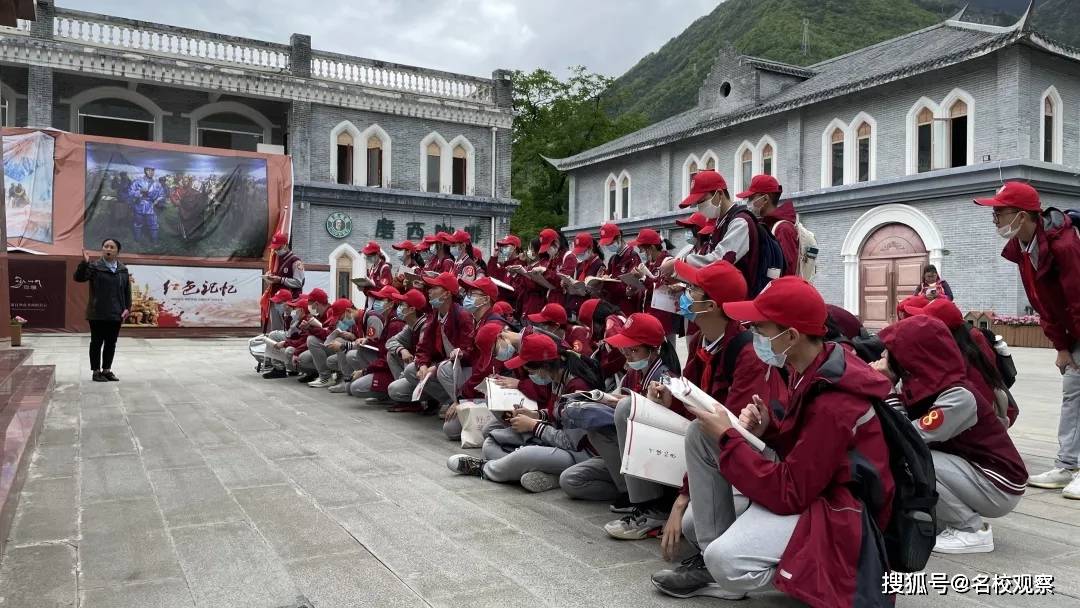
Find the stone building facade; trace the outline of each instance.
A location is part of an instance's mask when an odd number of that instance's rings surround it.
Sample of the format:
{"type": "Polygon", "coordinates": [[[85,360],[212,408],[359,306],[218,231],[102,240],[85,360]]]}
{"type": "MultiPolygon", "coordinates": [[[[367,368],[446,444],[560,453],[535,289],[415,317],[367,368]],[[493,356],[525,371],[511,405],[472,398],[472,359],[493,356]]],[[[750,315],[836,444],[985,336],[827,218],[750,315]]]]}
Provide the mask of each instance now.
{"type": "Polygon", "coordinates": [[[987,210],[972,205],[971,198],[994,192],[1005,179],[1029,180],[1042,194],[1044,204],[1072,209],[1080,192],[1080,51],[1060,44],[1030,29],[1030,13],[1008,28],[963,22],[963,12],[940,24],[804,68],[722,52],[700,92],[697,107],[573,157],[552,161],[571,178],[570,231],[596,230],[603,221],[615,220],[631,233],[644,226],[669,228],[685,213],[677,208],[695,170],[714,167],[726,177],[732,195],[741,191],[750,175],[769,171],[784,185],[784,198],[793,200],[804,224],[815,232],[820,250],[817,285],[827,300],[860,314],[869,323],[887,323],[895,313],[895,302],[913,291],[924,263],[935,263],[952,286],[961,309],[1017,314],[1028,306],[1014,266],[998,257],[1003,243],[996,235],[987,210]]]}
{"type": "Polygon", "coordinates": [[[512,86],[509,72],[497,69],[488,79],[314,50],[309,36],[294,33],[286,45],[60,8],[48,0],[37,1],[37,20],[0,30],[0,122],[5,126],[49,127],[86,134],[290,154],[294,168],[293,247],[311,266],[357,275],[364,267],[358,251],[369,240],[379,241],[388,251],[391,243],[447,227],[470,229],[485,252],[493,246],[492,235],[504,233],[516,204],[510,193],[512,86]],[[352,232],[346,236],[332,236],[326,221],[341,214],[351,218],[352,232]]]}

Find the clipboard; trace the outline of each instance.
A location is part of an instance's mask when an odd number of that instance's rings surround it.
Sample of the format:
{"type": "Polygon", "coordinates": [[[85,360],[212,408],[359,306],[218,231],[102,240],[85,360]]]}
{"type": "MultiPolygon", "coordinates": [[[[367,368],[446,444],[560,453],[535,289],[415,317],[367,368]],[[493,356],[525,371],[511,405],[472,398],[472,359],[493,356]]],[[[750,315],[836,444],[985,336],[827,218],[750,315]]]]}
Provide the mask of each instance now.
{"type": "Polygon", "coordinates": [[[542,271],[536,270],[530,270],[524,274],[524,276],[541,286],[547,289],[556,289],[547,279],[542,271]]]}
{"type": "Polygon", "coordinates": [[[492,277],[488,277],[491,281],[494,284],[498,287],[509,291],[514,293],[515,289],[511,285],[492,277]]]}
{"type": "Polygon", "coordinates": [[[359,278],[351,279],[351,283],[360,289],[365,290],[375,286],[375,284],[369,279],[365,277],[361,277],[359,278]]]}

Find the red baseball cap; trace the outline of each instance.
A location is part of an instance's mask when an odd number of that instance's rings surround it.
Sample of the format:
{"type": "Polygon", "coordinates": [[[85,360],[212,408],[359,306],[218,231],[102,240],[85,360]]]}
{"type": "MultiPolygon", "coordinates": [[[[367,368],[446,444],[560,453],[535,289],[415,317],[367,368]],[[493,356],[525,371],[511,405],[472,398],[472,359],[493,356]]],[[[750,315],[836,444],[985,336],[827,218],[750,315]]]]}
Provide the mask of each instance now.
{"type": "Polygon", "coordinates": [[[286,302],[292,298],[292,294],[290,290],[282,288],[277,291],[270,297],[270,301],[274,303],[279,303],[286,302]]]}
{"type": "Polygon", "coordinates": [[[390,245],[393,249],[405,251],[414,251],[417,249],[417,245],[411,241],[407,240],[401,242],[390,245]]]}
{"type": "Polygon", "coordinates": [[[608,222],[602,225],[600,229],[600,237],[599,244],[602,246],[610,245],[615,239],[621,236],[621,229],[616,224],[608,222]]]}
{"type": "Polygon", "coordinates": [[[410,289],[403,294],[395,293],[391,294],[390,298],[395,301],[404,303],[411,308],[419,310],[425,308],[427,304],[427,298],[419,289],[410,289]]]}
{"type": "Polygon", "coordinates": [[[898,302],[896,309],[899,317],[901,313],[909,315],[913,315],[918,314],[912,311],[914,310],[921,309],[929,304],[931,302],[924,296],[922,294],[909,296],[898,302]]]}
{"type": "Polygon", "coordinates": [[[271,240],[270,245],[271,249],[276,249],[288,244],[289,238],[287,234],[280,232],[274,234],[271,240]]]}
{"type": "Polygon", "coordinates": [[[824,336],[826,332],[827,309],[819,292],[808,282],[800,277],[786,276],[771,281],[752,301],[730,302],[722,304],[725,315],[739,322],[753,322],[770,321],[782,326],[794,329],[804,334],[814,336],[824,336]]]}
{"type": "Polygon", "coordinates": [[[556,344],[553,339],[546,335],[538,332],[534,332],[522,338],[518,354],[507,361],[504,366],[509,369],[516,369],[526,364],[557,359],[559,355],[556,344]]]}
{"type": "Polygon", "coordinates": [[[942,321],[951,330],[965,325],[965,321],[961,312],[954,302],[943,297],[939,297],[922,307],[907,307],[907,312],[912,315],[924,315],[934,317],[942,321]]]}
{"type": "Polygon", "coordinates": [[[583,301],[578,310],[578,319],[581,324],[587,327],[591,327],[592,323],[592,318],[601,300],[597,298],[593,298],[583,301]]]}
{"type": "Polygon", "coordinates": [[[715,262],[700,268],[695,267],[681,260],[676,260],[674,268],[676,275],[688,283],[704,290],[708,298],[720,305],[729,302],[735,302],[745,300],[747,296],[747,284],[741,272],[731,263],[723,260],[715,262]]]}
{"type": "Polygon", "coordinates": [[[594,242],[592,235],[587,232],[582,232],[575,236],[573,247],[573,254],[578,255],[592,249],[594,242]]]}
{"type": "Polygon", "coordinates": [[[434,238],[434,242],[441,243],[452,243],[452,235],[446,232],[441,231],[437,232],[434,238]]]}
{"type": "Polygon", "coordinates": [[[326,305],[330,304],[329,303],[328,296],[324,290],[320,288],[314,288],[306,296],[309,301],[319,303],[326,305]]]}
{"type": "Polygon", "coordinates": [[[683,199],[679,206],[681,208],[686,208],[700,203],[717,191],[727,189],[727,185],[722,175],[718,171],[708,169],[697,172],[691,180],[691,187],[690,192],[687,197],[683,199]]]}
{"type": "Polygon", "coordinates": [[[509,235],[497,241],[497,245],[504,246],[509,245],[514,247],[520,249],[521,245],[521,239],[515,235],[509,235]]]}
{"type": "Polygon", "coordinates": [[[400,293],[397,289],[391,285],[385,285],[377,290],[370,289],[366,291],[368,297],[376,299],[391,299],[394,295],[400,293]]]}
{"type": "Polygon", "coordinates": [[[432,235],[427,235],[422,238],[420,242],[416,247],[417,250],[420,251],[428,250],[431,246],[437,242],[436,237],[432,235]]]}
{"type": "Polygon", "coordinates": [[[689,228],[699,230],[714,223],[710,219],[706,218],[701,212],[695,212],[687,218],[674,220],[676,224],[689,228]]]}
{"type": "Polygon", "coordinates": [[[362,248],[361,252],[365,255],[373,255],[377,253],[381,253],[381,248],[379,244],[374,241],[370,241],[362,248]]]}
{"type": "Polygon", "coordinates": [[[349,308],[353,308],[355,307],[352,301],[346,298],[338,298],[330,306],[331,311],[336,315],[340,315],[349,308]]]}
{"type": "Polygon", "coordinates": [[[662,323],[652,315],[647,313],[633,313],[627,320],[620,333],[604,340],[614,348],[626,348],[644,344],[653,347],[658,347],[664,342],[666,335],[662,323]]]}
{"type": "Polygon", "coordinates": [[[458,229],[449,237],[449,241],[456,244],[460,244],[467,243],[471,242],[471,235],[463,229],[458,229]]]}
{"type": "Polygon", "coordinates": [[[565,326],[568,320],[566,310],[562,305],[555,303],[549,303],[543,307],[539,313],[527,315],[528,320],[534,323],[553,323],[561,326],[565,326]]]}
{"type": "Polygon", "coordinates": [[[747,190],[736,195],[740,199],[747,199],[754,195],[766,193],[776,193],[778,194],[782,192],[782,188],[776,178],[767,174],[754,175],[747,190]]]}
{"type": "Polygon", "coordinates": [[[662,244],[662,239],[657,231],[647,228],[640,230],[636,237],[628,245],[632,247],[644,245],[647,246],[658,246],[662,244]]]}
{"type": "Polygon", "coordinates": [[[512,306],[508,302],[502,301],[497,301],[492,308],[493,312],[505,318],[509,318],[513,316],[514,310],[512,306]]]}
{"type": "Polygon", "coordinates": [[[426,284],[433,286],[438,286],[444,288],[452,294],[456,294],[458,292],[459,288],[458,280],[454,274],[448,272],[444,272],[434,277],[426,276],[422,277],[426,284]]]}
{"type": "Polygon", "coordinates": [[[538,254],[542,253],[546,253],[553,243],[555,243],[558,239],[558,234],[554,229],[546,228],[541,230],[538,237],[540,244],[538,254]]]}
{"type": "Polygon", "coordinates": [[[1005,183],[992,198],[977,198],[973,201],[979,205],[994,207],[1010,207],[1025,211],[1041,211],[1041,204],[1038,193],[1033,187],[1026,183],[1015,181],[1005,183]]]}
{"type": "Polygon", "coordinates": [[[483,276],[473,280],[465,279],[461,279],[461,282],[469,288],[482,291],[494,301],[498,298],[498,287],[493,283],[491,279],[485,276],[483,276]]]}
{"type": "Polygon", "coordinates": [[[303,295],[299,297],[286,303],[287,306],[295,308],[306,309],[309,301],[307,297],[303,295]]]}

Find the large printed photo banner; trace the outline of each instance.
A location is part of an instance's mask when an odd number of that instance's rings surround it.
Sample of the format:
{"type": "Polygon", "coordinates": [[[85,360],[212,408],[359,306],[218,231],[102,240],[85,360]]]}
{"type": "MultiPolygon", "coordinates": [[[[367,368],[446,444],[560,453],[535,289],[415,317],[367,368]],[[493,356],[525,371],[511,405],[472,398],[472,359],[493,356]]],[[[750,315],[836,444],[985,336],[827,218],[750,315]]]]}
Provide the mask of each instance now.
{"type": "Polygon", "coordinates": [[[25,239],[45,243],[53,243],[53,209],[54,139],[40,132],[30,132],[21,134],[4,136],[3,141],[3,156],[7,234],[9,239],[25,239]]]}
{"type": "Polygon", "coordinates": [[[267,240],[267,168],[265,159],[223,156],[141,148],[118,144],[87,142],[86,150],[85,240],[94,244],[108,238],[121,238],[125,253],[202,257],[259,258],[267,240]]]}
{"type": "Polygon", "coordinates": [[[262,283],[260,269],[127,265],[132,279],[132,307],[126,325],[142,327],[257,327],[261,325],[259,301],[262,283]]]}

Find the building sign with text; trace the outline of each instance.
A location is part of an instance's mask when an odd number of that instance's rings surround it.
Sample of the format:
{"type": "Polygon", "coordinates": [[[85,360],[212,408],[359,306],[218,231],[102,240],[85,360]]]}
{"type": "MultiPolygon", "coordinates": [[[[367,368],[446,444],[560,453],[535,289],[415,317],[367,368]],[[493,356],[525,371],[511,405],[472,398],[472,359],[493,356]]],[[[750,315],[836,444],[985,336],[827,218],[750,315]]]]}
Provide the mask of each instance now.
{"type": "Polygon", "coordinates": [[[26,328],[43,328],[56,329],[65,327],[65,314],[67,278],[66,263],[61,260],[43,260],[13,256],[9,260],[9,291],[11,315],[27,319],[26,328]]]}

